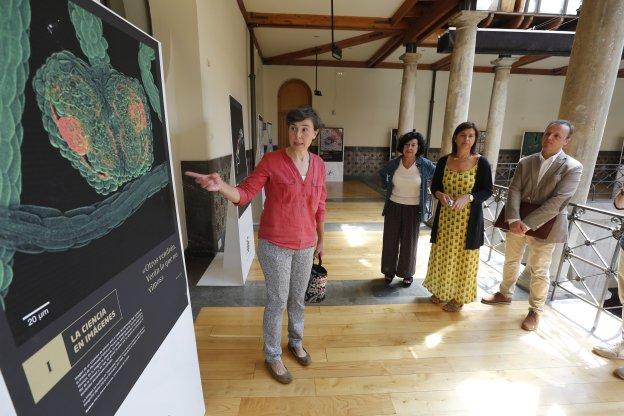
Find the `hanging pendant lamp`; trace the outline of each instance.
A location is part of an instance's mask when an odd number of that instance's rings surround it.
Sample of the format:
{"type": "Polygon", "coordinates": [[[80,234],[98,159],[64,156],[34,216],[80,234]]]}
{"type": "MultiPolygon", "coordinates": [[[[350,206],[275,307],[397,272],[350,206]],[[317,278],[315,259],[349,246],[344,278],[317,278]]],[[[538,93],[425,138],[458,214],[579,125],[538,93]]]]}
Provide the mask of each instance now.
{"type": "Polygon", "coordinates": [[[322,94],[320,90],[318,90],[318,49],[316,50],[315,61],[315,86],[314,95],[317,96],[322,96],[322,94]]]}

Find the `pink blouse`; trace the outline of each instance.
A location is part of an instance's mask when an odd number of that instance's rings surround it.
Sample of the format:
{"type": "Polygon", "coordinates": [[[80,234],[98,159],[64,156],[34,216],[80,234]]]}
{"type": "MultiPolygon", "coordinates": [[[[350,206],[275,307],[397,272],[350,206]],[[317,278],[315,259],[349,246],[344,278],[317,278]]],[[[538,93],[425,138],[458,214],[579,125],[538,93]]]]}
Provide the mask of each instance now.
{"type": "Polygon", "coordinates": [[[283,148],[266,154],[252,173],[237,187],[241,198],[238,205],[247,204],[264,186],[266,198],[260,221],[258,236],[280,247],[297,250],[315,246],[317,241],[316,225],[325,220],[325,202],[326,198],[325,173],[325,165],[322,159],[311,152],[309,169],[304,180],[294,164],[283,148]]]}

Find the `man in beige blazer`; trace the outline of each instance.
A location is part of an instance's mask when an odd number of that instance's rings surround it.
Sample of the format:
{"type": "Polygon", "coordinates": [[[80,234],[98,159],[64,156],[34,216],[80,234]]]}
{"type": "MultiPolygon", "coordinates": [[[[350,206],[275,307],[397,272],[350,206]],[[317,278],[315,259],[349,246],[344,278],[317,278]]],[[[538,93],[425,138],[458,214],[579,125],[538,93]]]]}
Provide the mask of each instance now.
{"type": "Polygon", "coordinates": [[[520,261],[527,246],[529,250],[527,264],[531,272],[529,304],[529,312],[521,327],[529,332],[537,329],[550,286],[549,273],[553,253],[556,243],[562,243],[566,241],[568,224],[566,206],[578,187],[582,172],[582,164],[563,152],[563,147],[570,142],[574,129],[571,123],[565,120],[555,120],[548,124],[542,138],[542,152],[522,158],[519,162],[508,191],[505,216],[510,224],[510,229],[506,236],[506,244],[503,280],[498,293],[482,298],[482,304],[510,304],[518,278],[520,261]],[[554,217],[556,221],[547,238],[541,239],[525,235],[526,231],[537,229],[554,217]],[[524,218],[520,218],[520,201],[541,205],[524,218]]]}

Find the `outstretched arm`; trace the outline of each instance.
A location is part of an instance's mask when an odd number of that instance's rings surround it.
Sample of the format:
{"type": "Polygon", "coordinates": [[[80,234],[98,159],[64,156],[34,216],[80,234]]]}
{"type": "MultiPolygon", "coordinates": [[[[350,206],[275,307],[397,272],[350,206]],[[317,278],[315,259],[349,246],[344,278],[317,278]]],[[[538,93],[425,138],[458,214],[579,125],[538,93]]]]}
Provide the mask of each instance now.
{"type": "Polygon", "coordinates": [[[201,186],[204,189],[211,192],[218,192],[231,202],[235,204],[238,204],[240,200],[240,194],[238,189],[224,182],[218,173],[202,174],[190,171],[186,171],[184,175],[194,178],[195,182],[201,186]]]}

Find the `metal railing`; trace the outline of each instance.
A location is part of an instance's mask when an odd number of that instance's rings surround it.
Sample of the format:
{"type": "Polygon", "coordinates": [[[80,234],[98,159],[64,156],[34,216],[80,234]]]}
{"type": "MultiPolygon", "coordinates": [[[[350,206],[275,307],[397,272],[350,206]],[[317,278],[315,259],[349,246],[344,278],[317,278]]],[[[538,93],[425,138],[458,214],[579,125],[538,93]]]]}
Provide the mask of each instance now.
{"type": "MultiPolygon", "coordinates": [[[[596,164],[594,169],[589,196],[589,200],[594,201],[604,199],[610,199],[616,190],[620,188],[624,183],[624,177],[619,177],[620,165],[616,164],[596,164]]],[[[495,184],[507,187],[510,185],[518,163],[498,163],[496,169],[495,184]]]]}
{"type": "MultiPolygon", "coordinates": [[[[616,286],[620,248],[618,243],[620,238],[624,233],[624,215],[580,204],[568,204],[569,227],[567,240],[564,244],[560,258],[553,258],[553,263],[558,264],[557,273],[551,283],[552,289],[550,296],[552,302],[555,298],[555,292],[560,289],[570,296],[579,299],[597,309],[591,332],[595,330],[602,313],[621,307],[619,306],[605,306],[610,285],[616,286]]],[[[504,255],[505,233],[494,226],[495,220],[503,208],[507,198],[508,187],[495,185],[492,197],[484,203],[485,231],[485,244],[488,248],[487,262],[491,260],[493,252],[504,255]]]]}

